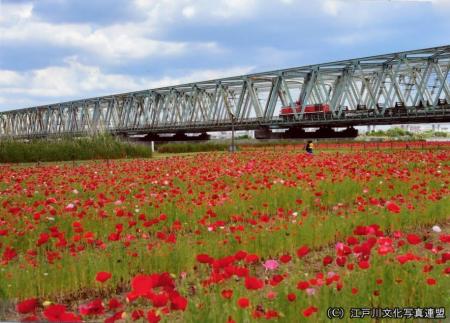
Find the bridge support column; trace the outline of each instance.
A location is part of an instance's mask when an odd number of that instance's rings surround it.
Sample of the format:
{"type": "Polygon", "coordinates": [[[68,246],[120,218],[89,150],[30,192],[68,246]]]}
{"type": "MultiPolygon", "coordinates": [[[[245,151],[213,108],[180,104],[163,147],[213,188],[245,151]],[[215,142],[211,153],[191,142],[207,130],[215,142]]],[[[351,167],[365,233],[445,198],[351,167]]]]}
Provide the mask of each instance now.
{"type": "Polygon", "coordinates": [[[254,135],[255,139],[279,139],[283,138],[283,133],[274,133],[267,127],[262,127],[260,128],[255,130],[254,135]]]}

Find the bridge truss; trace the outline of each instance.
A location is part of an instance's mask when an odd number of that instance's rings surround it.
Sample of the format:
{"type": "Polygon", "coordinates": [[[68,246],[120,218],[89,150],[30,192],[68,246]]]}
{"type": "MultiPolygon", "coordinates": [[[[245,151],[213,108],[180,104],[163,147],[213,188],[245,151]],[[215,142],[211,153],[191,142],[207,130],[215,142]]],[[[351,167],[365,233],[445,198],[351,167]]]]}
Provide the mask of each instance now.
{"type": "Polygon", "coordinates": [[[318,127],[322,126],[341,127],[363,125],[433,122],[450,122],[450,45],[439,47],[360,58],[226,78],[86,99],[8,111],[0,113],[0,137],[20,138],[43,137],[55,135],[87,135],[103,132],[126,134],[217,131],[230,130],[232,126],[236,129],[307,127],[318,127]],[[304,112],[306,104],[329,103],[331,114],[308,115],[304,112]],[[295,106],[296,100],[303,103],[300,112],[294,109],[292,118],[283,118],[279,116],[281,106],[295,106]]]}

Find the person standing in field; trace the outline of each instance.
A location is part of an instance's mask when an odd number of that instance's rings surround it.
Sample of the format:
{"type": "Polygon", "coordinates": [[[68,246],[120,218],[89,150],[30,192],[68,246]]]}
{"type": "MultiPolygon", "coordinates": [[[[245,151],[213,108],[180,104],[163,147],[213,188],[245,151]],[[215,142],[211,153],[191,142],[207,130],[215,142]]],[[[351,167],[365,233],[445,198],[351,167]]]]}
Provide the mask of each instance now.
{"type": "Polygon", "coordinates": [[[308,154],[313,154],[313,150],[314,146],[312,141],[310,139],[305,146],[305,149],[308,154]]]}

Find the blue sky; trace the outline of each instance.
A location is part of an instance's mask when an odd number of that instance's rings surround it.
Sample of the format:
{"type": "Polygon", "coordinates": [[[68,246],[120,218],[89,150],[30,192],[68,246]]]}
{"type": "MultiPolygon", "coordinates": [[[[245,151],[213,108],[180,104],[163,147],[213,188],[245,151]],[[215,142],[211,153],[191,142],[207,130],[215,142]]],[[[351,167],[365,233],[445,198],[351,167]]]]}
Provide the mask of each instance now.
{"type": "Polygon", "coordinates": [[[0,0],[0,111],[68,100],[221,77],[363,56],[450,44],[450,0],[409,1],[404,0],[157,0],[0,0]]]}

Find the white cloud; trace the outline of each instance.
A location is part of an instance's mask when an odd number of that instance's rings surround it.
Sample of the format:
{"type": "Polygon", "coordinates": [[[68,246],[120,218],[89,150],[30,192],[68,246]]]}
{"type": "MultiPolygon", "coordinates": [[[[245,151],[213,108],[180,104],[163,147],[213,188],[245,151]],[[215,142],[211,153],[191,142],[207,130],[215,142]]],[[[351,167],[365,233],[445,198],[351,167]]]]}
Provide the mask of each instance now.
{"type": "MultiPolygon", "coordinates": [[[[394,11],[403,10],[403,11],[413,7],[428,5],[437,11],[450,9],[450,0],[317,0],[317,2],[321,4],[322,11],[326,14],[336,17],[340,17],[342,22],[346,20],[350,22],[356,21],[360,23],[365,20],[367,23],[372,22],[374,17],[383,17],[384,19],[394,11]]],[[[300,2],[305,0],[296,0],[300,2]]]]}
{"type": "Polygon", "coordinates": [[[20,21],[28,19],[32,16],[33,6],[31,3],[8,4],[2,4],[0,0],[0,24],[20,21]]]}
{"type": "Polygon", "coordinates": [[[431,0],[434,8],[438,10],[450,10],[450,0],[431,0]]]}
{"type": "MultiPolygon", "coordinates": [[[[141,22],[131,22],[96,28],[92,25],[86,24],[52,24],[32,15],[32,5],[26,4],[1,6],[0,31],[0,42],[7,43],[47,44],[61,47],[78,49],[109,61],[122,63],[131,60],[157,56],[162,57],[181,55],[188,52],[203,51],[220,51],[219,46],[214,42],[194,42],[166,41],[158,39],[153,35],[157,21],[149,20],[141,22]]],[[[186,7],[185,16],[192,16],[196,13],[194,7],[186,7]]]]}
{"type": "Polygon", "coordinates": [[[65,66],[53,66],[21,73],[7,70],[0,70],[0,102],[4,109],[23,107],[23,103],[34,105],[84,97],[112,94],[173,85],[207,80],[250,73],[254,68],[250,66],[236,67],[225,69],[211,69],[190,71],[178,77],[168,76],[156,79],[119,74],[112,74],[104,73],[100,67],[81,64],[74,56],[65,60],[65,66]]]}
{"type": "Polygon", "coordinates": [[[8,70],[0,70],[0,86],[10,86],[15,84],[19,84],[22,80],[21,75],[18,73],[14,71],[8,70]]]}
{"type": "Polygon", "coordinates": [[[325,13],[333,16],[337,16],[338,15],[341,8],[342,8],[342,4],[340,1],[332,0],[327,0],[322,2],[322,7],[325,13]]]}
{"type": "Polygon", "coordinates": [[[197,82],[216,79],[234,76],[238,76],[251,73],[255,68],[252,66],[240,66],[236,67],[220,69],[212,69],[196,70],[188,73],[180,77],[164,77],[158,80],[150,80],[148,83],[150,88],[155,88],[182,84],[186,83],[197,82]]]}
{"type": "MultiPolygon", "coordinates": [[[[190,18],[194,15],[199,16],[203,19],[212,20],[219,18],[225,20],[234,20],[257,15],[259,8],[263,8],[268,5],[264,1],[250,0],[219,0],[215,1],[205,0],[134,0],[135,7],[142,12],[148,17],[148,21],[158,22],[155,26],[166,23],[175,22],[178,17],[183,17],[190,18]]],[[[282,2],[287,0],[278,0],[282,2]]]]}
{"type": "Polygon", "coordinates": [[[99,67],[87,66],[80,63],[74,58],[68,58],[65,66],[53,66],[21,73],[8,71],[0,71],[0,93],[5,94],[18,94],[39,97],[70,97],[84,92],[91,93],[94,91],[111,90],[116,91],[119,89],[129,89],[129,87],[137,86],[137,82],[130,77],[113,74],[108,75],[102,73],[99,67]]]}
{"type": "Polygon", "coordinates": [[[12,42],[16,44],[20,42],[43,43],[69,48],[79,49],[113,61],[137,59],[154,56],[180,55],[188,50],[203,49],[211,48],[211,43],[200,43],[174,42],[155,40],[148,37],[140,32],[138,28],[132,25],[112,26],[96,30],[87,25],[76,25],[72,24],[54,25],[48,23],[35,21],[29,21],[29,22],[8,27],[0,27],[0,39],[4,42],[12,42]]]}
{"type": "Polygon", "coordinates": [[[182,11],[183,16],[185,16],[187,18],[193,18],[195,16],[196,12],[196,8],[194,6],[190,5],[191,6],[186,6],[182,11]]]}
{"type": "MultiPolygon", "coordinates": [[[[261,16],[264,9],[268,13],[280,4],[294,6],[307,13],[315,8],[321,10],[324,14],[331,15],[344,24],[352,24],[360,26],[373,21],[373,12],[367,12],[365,4],[363,9],[351,5],[358,1],[324,0],[319,0],[313,3],[308,0],[279,0],[270,3],[254,0],[134,0],[133,4],[137,11],[142,13],[145,19],[99,27],[88,23],[70,24],[66,23],[58,24],[53,24],[43,20],[33,14],[33,5],[29,3],[2,5],[0,16],[0,42],[7,44],[36,44],[36,43],[77,50],[77,55],[88,54],[90,59],[94,58],[104,60],[104,63],[117,63],[124,64],[131,60],[155,57],[168,57],[181,56],[187,53],[204,52],[217,53],[226,51],[215,40],[204,42],[172,41],[161,39],[167,25],[179,24],[181,20],[189,19],[193,23],[208,21],[214,22],[221,21],[231,21],[261,16]]],[[[444,0],[435,0],[436,4],[442,4],[444,0]]]]}
{"type": "Polygon", "coordinates": [[[221,0],[215,2],[216,6],[214,6],[212,12],[215,16],[229,19],[232,18],[246,17],[255,15],[258,13],[258,9],[261,7],[261,3],[258,4],[256,0],[221,0]]]}
{"type": "Polygon", "coordinates": [[[385,40],[394,37],[398,36],[398,31],[390,31],[382,29],[366,29],[362,30],[357,30],[353,32],[346,33],[336,36],[327,38],[326,41],[332,44],[343,45],[351,45],[368,43],[376,41],[385,40]]]}
{"type": "Polygon", "coordinates": [[[406,6],[404,2],[401,3],[395,0],[318,0],[316,4],[320,4],[319,9],[322,15],[330,16],[333,23],[343,27],[355,29],[358,28],[369,28],[374,25],[375,20],[381,29],[384,26],[380,22],[392,19],[398,19],[398,14],[403,14],[406,6]]]}

